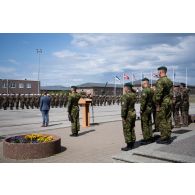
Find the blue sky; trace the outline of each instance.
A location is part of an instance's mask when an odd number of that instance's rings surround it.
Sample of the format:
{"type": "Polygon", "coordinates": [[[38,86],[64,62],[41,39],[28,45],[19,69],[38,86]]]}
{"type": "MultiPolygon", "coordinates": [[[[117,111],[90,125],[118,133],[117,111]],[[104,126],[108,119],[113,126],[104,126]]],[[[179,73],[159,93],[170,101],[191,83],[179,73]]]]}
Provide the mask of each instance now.
{"type": "Polygon", "coordinates": [[[169,74],[172,78],[172,70],[174,67],[176,74],[176,81],[185,82],[185,68],[188,67],[188,82],[195,85],[195,34],[108,34],[23,34],[18,34],[12,33],[10,34],[0,34],[0,78],[17,79],[29,79],[36,80],[38,76],[38,56],[36,52],[36,48],[42,48],[43,50],[41,57],[40,79],[42,85],[62,85],[67,86],[89,82],[106,82],[113,83],[115,74],[121,78],[124,71],[128,76],[133,72],[137,80],[141,78],[141,72],[145,73],[145,75],[149,77],[150,72],[155,72],[158,66],[164,65],[168,66],[169,74]]]}

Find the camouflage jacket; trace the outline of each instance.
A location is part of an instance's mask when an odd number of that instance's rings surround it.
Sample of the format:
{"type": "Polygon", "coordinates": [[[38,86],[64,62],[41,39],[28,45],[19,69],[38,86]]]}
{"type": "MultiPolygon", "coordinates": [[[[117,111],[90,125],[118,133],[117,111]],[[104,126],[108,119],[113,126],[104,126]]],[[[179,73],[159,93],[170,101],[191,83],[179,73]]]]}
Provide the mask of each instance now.
{"type": "Polygon", "coordinates": [[[181,99],[182,103],[188,103],[189,101],[189,89],[185,88],[182,90],[181,91],[181,99]]]}
{"type": "Polygon", "coordinates": [[[161,77],[161,78],[157,80],[156,85],[156,90],[154,96],[154,100],[156,105],[161,105],[162,103],[166,103],[167,101],[171,101],[173,96],[173,94],[172,90],[173,84],[171,80],[166,76],[165,77],[161,77]]]}
{"type": "Polygon", "coordinates": [[[140,107],[141,112],[143,112],[147,110],[150,110],[151,112],[152,108],[152,102],[153,94],[152,89],[148,87],[149,88],[144,88],[142,91],[140,103],[141,104],[140,107]]]}
{"type": "Polygon", "coordinates": [[[81,94],[77,93],[73,93],[69,95],[68,100],[68,112],[70,113],[72,109],[72,108],[77,107],[78,107],[78,103],[80,98],[81,98],[81,94]]]}
{"type": "Polygon", "coordinates": [[[181,93],[178,91],[173,91],[173,104],[180,104],[182,100],[181,97],[181,93]]]}
{"type": "Polygon", "coordinates": [[[136,98],[136,94],[132,92],[124,94],[121,98],[121,117],[125,119],[126,119],[127,116],[129,111],[134,111],[135,109],[136,98]]]}

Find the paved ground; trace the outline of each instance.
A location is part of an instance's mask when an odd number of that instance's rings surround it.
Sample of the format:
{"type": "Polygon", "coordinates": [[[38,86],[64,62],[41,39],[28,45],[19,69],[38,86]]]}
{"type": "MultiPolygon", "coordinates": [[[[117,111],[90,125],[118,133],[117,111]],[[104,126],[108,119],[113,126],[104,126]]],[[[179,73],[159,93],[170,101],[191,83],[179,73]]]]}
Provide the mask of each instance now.
{"type": "MultiPolygon", "coordinates": [[[[57,108],[51,109],[50,116],[50,126],[47,128],[41,128],[41,115],[39,110],[14,110],[12,111],[8,110],[6,111],[0,110],[0,162],[113,162],[112,157],[116,155],[121,153],[120,149],[124,144],[124,140],[122,131],[122,127],[120,115],[120,106],[107,106],[105,107],[94,107],[94,121],[92,116],[91,118],[91,122],[99,123],[99,125],[93,126],[85,129],[81,129],[80,136],[75,138],[69,136],[70,132],[70,123],[67,118],[67,112],[65,108],[57,108]],[[18,134],[34,132],[43,132],[56,134],[62,138],[62,143],[63,149],[62,153],[56,155],[48,158],[36,160],[19,161],[4,159],[2,152],[2,140],[3,138],[14,134],[18,134]]],[[[136,132],[137,140],[140,140],[142,137],[140,123],[139,119],[136,123],[136,132]]],[[[190,108],[190,113],[195,113],[195,104],[192,104],[190,108]]],[[[189,139],[188,142],[192,143],[194,140],[189,139]]],[[[139,105],[136,105],[137,111],[138,112],[139,105]]],[[[191,126],[190,128],[195,129],[195,126],[191,126]]],[[[193,145],[191,151],[195,150],[193,145]]],[[[168,149],[173,151],[173,148],[168,149]]]]}
{"type": "MultiPolygon", "coordinates": [[[[69,137],[70,132],[70,128],[64,128],[53,130],[46,131],[46,133],[55,134],[61,137],[62,139],[63,152],[52,157],[35,160],[18,161],[14,160],[6,159],[3,156],[2,146],[2,142],[0,142],[0,162],[61,162],[74,163],[78,162],[82,163],[86,162],[91,163],[106,163],[113,162],[112,156],[120,152],[120,148],[124,145],[124,140],[122,132],[122,125],[120,120],[115,122],[104,123],[85,129],[81,129],[79,137],[69,137]]],[[[138,139],[142,138],[141,137],[140,125],[140,121],[137,121],[136,126],[136,134],[138,139]]]]}

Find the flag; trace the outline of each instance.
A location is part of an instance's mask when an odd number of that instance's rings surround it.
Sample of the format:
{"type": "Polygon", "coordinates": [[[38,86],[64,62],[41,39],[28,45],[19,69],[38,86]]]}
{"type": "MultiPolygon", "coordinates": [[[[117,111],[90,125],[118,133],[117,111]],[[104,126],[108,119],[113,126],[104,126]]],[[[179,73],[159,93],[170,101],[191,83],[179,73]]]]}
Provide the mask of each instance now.
{"type": "Polygon", "coordinates": [[[129,76],[128,75],[124,73],[123,77],[124,77],[125,80],[129,80],[129,76]]]}
{"type": "Polygon", "coordinates": [[[152,76],[156,78],[160,77],[157,75],[159,74],[155,72],[151,74],[153,75],[152,76]]]}
{"type": "Polygon", "coordinates": [[[175,71],[174,74],[174,80],[176,76],[176,75],[175,71]]]}
{"type": "Polygon", "coordinates": [[[115,79],[119,81],[120,81],[120,78],[117,76],[115,76],[115,79]]]}

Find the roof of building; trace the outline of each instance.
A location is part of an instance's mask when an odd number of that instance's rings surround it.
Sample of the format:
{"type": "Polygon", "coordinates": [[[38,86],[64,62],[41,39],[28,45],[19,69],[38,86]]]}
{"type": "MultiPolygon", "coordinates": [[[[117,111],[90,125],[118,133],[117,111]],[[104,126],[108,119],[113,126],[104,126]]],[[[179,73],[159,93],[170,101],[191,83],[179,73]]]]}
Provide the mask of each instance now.
{"type": "Polygon", "coordinates": [[[69,89],[71,88],[62,86],[58,85],[60,86],[41,86],[41,90],[55,91],[64,91],[71,90],[69,89]]]}
{"type": "MultiPolygon", "coordinates": [[[[106,83],[83,83],[85,84],[77,85],[78,88],[84,88],[97,87],[101,87],[101,88],[106,86],[106,87],[112,87],[116,86],[113,84],[109,84],[109,83],[106,85],[106,83]]],[[[122,85],[121,84],[117,84],[115,85],[119,88],[122,88],[122,85]]]]}

